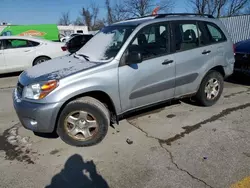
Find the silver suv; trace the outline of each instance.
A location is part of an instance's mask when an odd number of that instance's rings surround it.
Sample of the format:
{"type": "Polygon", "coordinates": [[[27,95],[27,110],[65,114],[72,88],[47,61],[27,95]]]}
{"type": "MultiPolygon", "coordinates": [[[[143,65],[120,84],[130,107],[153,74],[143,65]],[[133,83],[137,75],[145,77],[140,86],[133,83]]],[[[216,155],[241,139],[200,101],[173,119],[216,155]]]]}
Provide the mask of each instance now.
{"type": "Polygon", "coordinates": [[[232,74],[235,60],[233,44],[228,33],[220,21],[208,15],[178,14],[162,14],[123,21],[103,28],[76,53],[48,61],[24,71],[20,76],[17,86],[13,94],[14,107],[20,120],[24,127],[35,132],[49,133],[56,131],[63,141],[73,146],[89,146],[99,143],[104,138],[111,123],[117,123],[126,114],[132,111],[148,107],[168,100],[194,96],[199,103],[204,106],[210,106],[216,103],[222,94],[224,78],[232,74]]]}

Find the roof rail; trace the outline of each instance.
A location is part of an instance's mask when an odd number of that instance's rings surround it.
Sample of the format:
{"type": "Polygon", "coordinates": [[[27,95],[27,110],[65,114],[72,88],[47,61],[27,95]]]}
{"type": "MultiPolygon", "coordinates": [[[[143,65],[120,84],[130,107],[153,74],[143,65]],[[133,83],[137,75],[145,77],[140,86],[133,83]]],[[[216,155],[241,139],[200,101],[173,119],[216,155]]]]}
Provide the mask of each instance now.
{"type": "Polygon", "coordinates": [[[138,17],[130,18],[124,20],[129,20],[138,19],[150,17],[156,17],[153,15],[145,15],[147,16],[138,17]]]}
{"type": "Polygon", "coordinates": [[[157,18],[163,18],[167,16],[202,16],[200,17],[204,16],[202,17],[214,18],[214,16],[209,14],[203,14],[189,13],[168,13],[166,14],[158,14],[154,17],[157,18]]]}

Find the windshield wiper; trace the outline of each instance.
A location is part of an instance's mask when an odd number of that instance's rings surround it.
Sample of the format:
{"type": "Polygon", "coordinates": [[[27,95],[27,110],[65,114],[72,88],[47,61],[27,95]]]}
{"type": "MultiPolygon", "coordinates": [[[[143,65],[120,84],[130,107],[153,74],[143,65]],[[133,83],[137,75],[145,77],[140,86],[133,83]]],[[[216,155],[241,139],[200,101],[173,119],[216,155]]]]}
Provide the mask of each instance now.
{"type": "Polygon", "coordinates": [[[90,61],[89,58],[89,56],[82,54],[75,53],[75,56],[79,56],[84,58],[86,61],[90,61]]]}

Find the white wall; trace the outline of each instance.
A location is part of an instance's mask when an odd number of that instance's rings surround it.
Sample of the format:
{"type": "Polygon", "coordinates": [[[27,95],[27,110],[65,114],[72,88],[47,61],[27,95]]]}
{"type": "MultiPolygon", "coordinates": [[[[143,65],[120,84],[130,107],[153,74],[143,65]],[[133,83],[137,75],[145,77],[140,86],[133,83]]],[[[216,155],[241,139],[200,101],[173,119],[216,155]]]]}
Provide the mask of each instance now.
{"type": "Polygon", "coordinates": [[[77,33],[78,29],[79,30],[83,32],[83,34],[88,34],[88,27],[86,26],[76,26],[71,25],[67,26],[57,26],[59,30],[59,33],[63,35],[70,35],[72,33],[77,33]]]}

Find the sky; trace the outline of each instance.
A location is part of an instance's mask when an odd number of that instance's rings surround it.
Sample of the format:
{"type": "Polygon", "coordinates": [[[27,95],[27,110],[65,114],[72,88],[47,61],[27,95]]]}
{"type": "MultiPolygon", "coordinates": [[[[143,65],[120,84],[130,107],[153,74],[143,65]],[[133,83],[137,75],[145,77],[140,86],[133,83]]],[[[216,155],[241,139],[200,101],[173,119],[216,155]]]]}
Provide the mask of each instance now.
{"type": "MultiPolygon", "coordinates": [[[[70,18],[73,22],[80,14],[81,8],[90,6],[91,1],[95,1],[99,6],[100,10],[99,17],[105,17],[106,13],[105,0],[0,0],[0,23],[5,22],[13,24],[50,24],[57,23],[62,13],[69,11],[70,13],[70,18]]],[[[186,12],[188,7],[186,1],[187,0],[175,0],[175,7],[173,12],[186,12]]]]}

